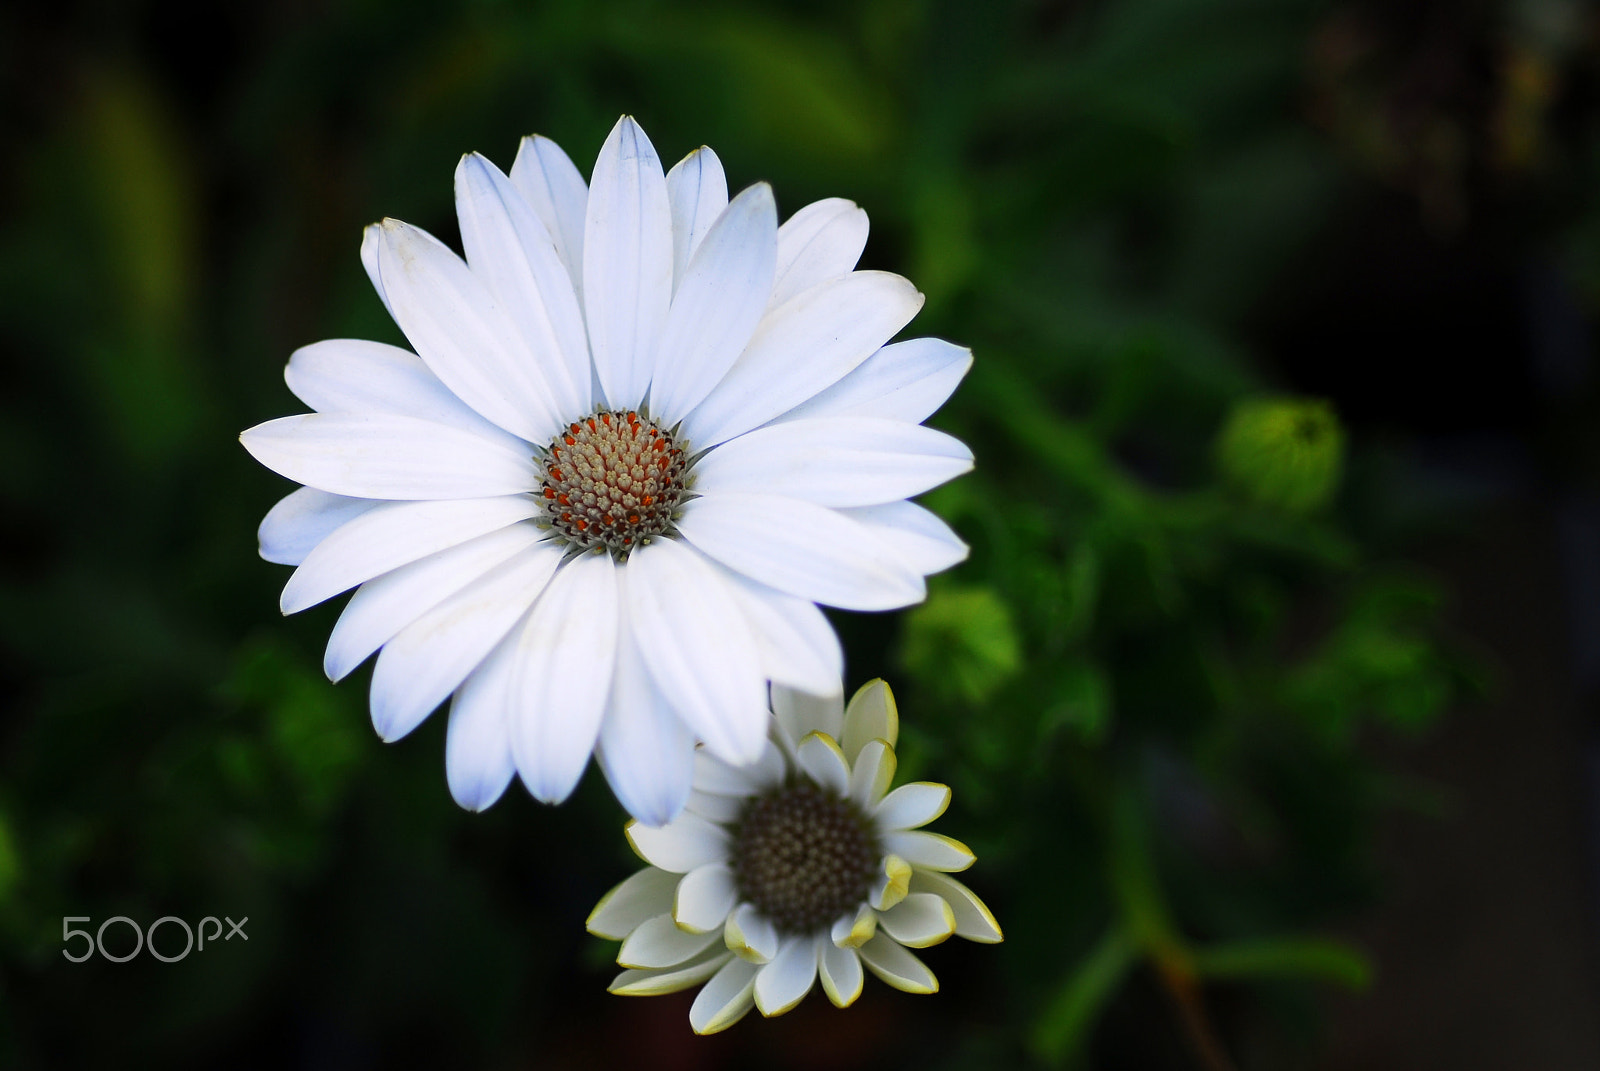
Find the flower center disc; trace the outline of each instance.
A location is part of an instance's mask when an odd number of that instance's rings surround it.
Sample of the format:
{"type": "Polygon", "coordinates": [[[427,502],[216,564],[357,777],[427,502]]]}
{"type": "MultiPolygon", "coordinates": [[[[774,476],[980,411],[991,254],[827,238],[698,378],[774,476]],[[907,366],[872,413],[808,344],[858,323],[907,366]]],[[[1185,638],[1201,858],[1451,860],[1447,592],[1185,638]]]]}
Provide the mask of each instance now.
{"type": "Polygon", "coordinates": [[[869,824],[854,805],[808,782],[800,782],[748,800],[741,813],[734,836],[731,858],[737,891],[784,934],[813,933],[866,900],[881,852],[869,824]]]}
{"type": "Polygon", "coordinates": [[[540,460],[544,472],[540,495],[546,522],[572,546],[587,549],[603,546],[621,560],[635,547],[671,530],[674,514],[684,497],[687,462],[682,448],[665,429],[636,412],[601,410],[584,420],[573,423],[549,445],[540,460]]]}

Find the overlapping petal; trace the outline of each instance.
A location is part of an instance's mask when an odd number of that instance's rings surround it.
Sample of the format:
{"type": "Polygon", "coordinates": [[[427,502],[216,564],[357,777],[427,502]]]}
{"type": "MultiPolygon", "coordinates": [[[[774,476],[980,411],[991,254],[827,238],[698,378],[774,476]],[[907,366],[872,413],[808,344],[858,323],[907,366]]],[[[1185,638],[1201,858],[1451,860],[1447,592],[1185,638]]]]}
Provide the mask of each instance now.
{"type": "Polygon", "coordinates": [[[771,303],[778,305],[819,283],[848,273],[854,268],[866,244],[869,228],[867,214],[852,202],[841,198],[828,198],[805,206],[788,219],[779,230],[777,273],[771,303]]]}
{"type": "Polygon", "coordinates": [[[542,534],[532,525],[518,522],[402,566],[364,583],[350,600],[331,632],[324,659],[324,669],[330,680],[339,681],[407,625],[497,565],[538,542],[542,534]]]}
{"type": "Polygon", "coordinates": [[[538,485],[538,473],[529,454],[476,434],[419,419],[368,411],[363,413],[317,413],[279,418],[247,430],[240,437],[247,450],[262,464],[295,481],[333,494],[370,499],[403,500],[465,499],[528,492],[538,485]]]}
{"type": "Polygon", "coordinates": [[[354,498],[332,494],[309,487],[301,487],[283,498],[269,510],[258,529],[259,553],[264,560],[280,564],[299,565],[314,548],[340,526],[380,504],[380,500],[354,498]]]}
{"type": "Polygon", "coordinates": [[[895,609],[921,600],[925,593],[923,578],[895,559],[889,547],[866,528],[830,509],[796,499],[767,494],[709,491],[686,506],[678,525],[685,539],[712,558],[766,586],[819,603],[859,610],[895,609]]]}
{"type": "Polygon", "coordinates": [[[504,693],[506,679],[515,664],[503,641],[465,681],[454,697],[450,710],[446,741],[446,765],[447,783],[456,802],[467,810],[482,811],[500,799],[515,774],[504,693]]]}
{"type": "Polygon", "coordinates": [[[531,499],[519,495],[470,500],[381,503],[342,525],[311,550],[286,584],[279,603],[284,614],[296,613],[388,571],[533,516],[537,508],[531,499]]]}
{"type": "Polygon", "coordinates": [[[510,642],[514,643],[513,670],[506,682],[511,744],[521,778],[535,798],[552,803],[565,799],[576,785],[599,736],[616,674],[620,628],[617,567],[604,555],[587,555],[564,564],[510,642]]]}
{"type": "Polygon", "coordinates": [[[920,505],[906,500],[871,506],[842,510],[844,515],[864,526],[887,545],[901,562],[918,573],[929,575],[943,571],[965,560],[970,549],[944,521],[920,505]]]}
{"type": "Polygon", "coordinates": [[[971,350],[934,338],[919,338],[884,346],[837,382],[789,411],[778,419],[859,416],[921,423],[942,406],[973,364],[971,350]]]}
{"type": "Polygon", "coordinates": [[[709,227],[677,279],[677,287],[659,340],[651,389],[651,412],[665,423],[674,426],[711,392],[744,350],[764,312],[771,289],[776,247],[776,211],[771,188],[760,182],[733,199],[709,227]]]}
{"type": "Polygon", "coordinates": [[[372,718],[380,736],[388,742],[405,735],[451,694],[528,609],[549,581],[559,564],[560,553],[548,545],[526,548],[414,620],[385,645],[374,668],[371,690],[372,718]]]}
{"type": "Polygon", "coordinates": [[[697,1034],[709,1034],[718,1032],[734,1024],[754,1006],[753,993],[758,968],[754,964],[738,959],[732,959],[722,966],[698,994],[690,1010],[690,1024],[697,1034]]]}
{"type": "Polygon", "coordinates": [[[655,685],[686,724],[715,755],[737,765],[756,759],[766,741],[766,690],[754,644],[737,605],[709,562],[678,541],[660,540],[635,552],[628,562],[624,609],[633,623],[635,639],[655,685]]]}
{"type": "Polygon", "coordinates": [[[541,366],[483,280],[477,277],[457,255],[429,234],[393,219],[374,225],[381,285],[397,323],[431,371],[463,401],[487,419],[531,443],[545,443],[565,422],[554,407],[552,393],[541,366]]]}
{"type": "Polygon", "coordinates": [[[684,419],[685,434],[698,450],[709,448],[750,430],[790,410],[841,379],[885,343],[914,317],[924,299],[905,278],[885,272],[861,271],[831,279],[803,291],[766,315],[744,352],[701,405],[684,419]]]}
{"type": "Polygon", "coordinates": [[[456,199],[464,249],[469,267],[483,281],[520,332],[522,342],[537,361],[553,408],[558,414],[585,413],[590,410],[591,382],[585,325],[571,279],[547,228],[508,177],[479,154],[469,154],[462,159],[456,174],[456,199]]]}
{"type": "Polygon", "coordinates": [[[674,290],[678,287],[696,249],[729,203],[729,198],[724,169],[719,158],[709,147],[703,146],[687,155],[666,174],[666,183],[672,220],[673,240],[674,290]]]}
{"type": "Polygon", "coordinates": [[[694,762],[694,737],[655,686],[633,636],[631,623],[619,617],[615,669],[601,727],[597,759],[618,801],[641,822],[649,826],[660,826],[679,816],[689,795],[694,762]]]}
{"type": "Polygon", "coordinates": [[[697,464],[698,486],[708,493],[725,491],[782,495],[830,507],[862,507],[903,500],[963,474],[972,468],[972,454],[963,443],[944,433],[919,425],[874,418],[830,417],[774,424],[751,432],[712,451],[697,464]]]}
{"type": "Polygon", "coordinates": [[[461,401],[415,354],[395,346],[362,340],[333,339],[302,347],[293,352],[285,369],[285,381],[295,395],[318,413],[364,414],[369,412],[403,416],[441,424],[493,440],[520,454],[526,452],[523,441],[489,421],[461,401]]]}
{"type": "Polygon", "coordinates": [[[565,266],[581,301],[583,240],[586,223],[588,188],[581,174],[564,151],[550,138],[534,135],[522,140],[509,177],[543,224],[565,266]]]}

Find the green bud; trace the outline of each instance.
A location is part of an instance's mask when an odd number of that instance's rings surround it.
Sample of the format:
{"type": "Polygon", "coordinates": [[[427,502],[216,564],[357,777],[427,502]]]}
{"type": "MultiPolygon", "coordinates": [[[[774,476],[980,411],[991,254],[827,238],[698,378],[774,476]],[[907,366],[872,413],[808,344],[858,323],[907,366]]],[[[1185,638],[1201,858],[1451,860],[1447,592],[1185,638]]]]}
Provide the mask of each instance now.
{"type": "Polygon", "coordinates": [[[1324,400],[1283,397],[1250,398],[1235,405],[1216,443],[1218,465],[1225,480],[1256,502],[1296,513],[1310,512],[1326,504],[1337,490],[1342,475],[1344,433],[1330,404],[1324,400]]]}

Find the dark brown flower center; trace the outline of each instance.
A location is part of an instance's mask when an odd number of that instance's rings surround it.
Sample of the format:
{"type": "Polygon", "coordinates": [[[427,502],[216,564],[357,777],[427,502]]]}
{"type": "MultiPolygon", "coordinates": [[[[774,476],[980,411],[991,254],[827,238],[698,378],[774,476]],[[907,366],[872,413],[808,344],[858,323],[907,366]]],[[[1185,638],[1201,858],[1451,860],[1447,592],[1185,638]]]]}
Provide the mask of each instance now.
{"type": "Polygon", "coordinates": [[[814,933],[866,901],[882,853],[870,823],[855,805],[807,781],[799,781],[747,801],[735,826],[731,860],[738,894],[771,921],[781,934],[814,933]]]}
{"type": "Polygon", "coordinates": [[[688,461],[683,449],[666,430],[638,412],[601,410],[584,420],[573,423],[549,445],[540,458],[544,477],[539,491],[545,520],[571,546],[585,549],[605,546],[617,559],[625,559],[631,550],[671,530],[674,517],[685,496],[688,461]]]}

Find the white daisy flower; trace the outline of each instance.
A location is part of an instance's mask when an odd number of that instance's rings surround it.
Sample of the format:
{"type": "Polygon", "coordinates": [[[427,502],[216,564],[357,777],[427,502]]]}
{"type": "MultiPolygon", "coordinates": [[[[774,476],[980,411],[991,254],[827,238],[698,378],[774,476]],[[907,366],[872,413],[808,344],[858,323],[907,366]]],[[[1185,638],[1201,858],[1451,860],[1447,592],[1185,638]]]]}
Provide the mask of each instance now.
{"type": "Polygon", "coordinates": [[[967,549],[939,519],[906,499],[971,469],[971,453],[959,441],[922,425],[970,367],[969,351],[933,338],[884,345],[916,315],[923,296],[897,274],[853,270],[868,234],[865,212],[840,198],[808,204],[779,228],[771,188],[758,182],[730,201],[718,157],[702,147],[665,174],[643,130],[624,116],[604,143],[588,187],[566,155],[548,138],[525,138],[509,177],[474,153],[455,172],[464,261],[431,235],[392,219],[367,228],[361,256],[378,294],[417,352],[366,341],[329,340],[295,351],[285,373],[291,390],[316,412],[269,421],[243,433],[244,446],[265,466],[305,485],[272,508],[259,529],[262,557],[296,567],[280,603],[291,614],[360,585],[331,634],[324,668],[337,681],[380,648],[370,690],[373,722],[385,741],[402,737],[454,693],[445,753],[450,788],[461,805],[478,810],[496,801],[516,771],[539,800],[564,800],[594,752],[620,802],[640,820],[657,825],[677,815],[688,795],[696,740],[730,764],[752,761],[764,747],[767,680],[822,694],[839,686],[839,642],[816,604],[882,611],[922,600],[925,576],[961,561],[967,549]]]}
{"type": "Polygon", "coordinates": [[[690,1021],[696,1033],[713,1033],[732,1025],[753,1007],[770,1017],[794,1008],[819,980],[832,1003],[845,1008],[862,993],[865,968],[895,988],[914,993],[934,993],[939,986],[932,972],[908,948],[928,947],[955,935],[990,944],[1003,939],[998,923],[976,894],[948,875],[974,863],[972,851],[956,840],[920,829],[943,813],[952,794],[945,785],[917,781],[888,792],[896,769],[897,710],[888,685],[875,679],[855,694],[846,710],[840,697],[818,698],[775,686],[771,741],[755,765],[733,768],[705,751],[696,755],[694,790],[684,814],[659,830],[630,822],[626,833],[635,851],[651,865],[621,883],[601,900],[587,921],[590,933],[623,942],[616,961],[626,968],[609,988],[621,995],[659,995],[706,983],[691,1006],[690,1021]]]}

